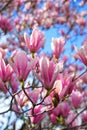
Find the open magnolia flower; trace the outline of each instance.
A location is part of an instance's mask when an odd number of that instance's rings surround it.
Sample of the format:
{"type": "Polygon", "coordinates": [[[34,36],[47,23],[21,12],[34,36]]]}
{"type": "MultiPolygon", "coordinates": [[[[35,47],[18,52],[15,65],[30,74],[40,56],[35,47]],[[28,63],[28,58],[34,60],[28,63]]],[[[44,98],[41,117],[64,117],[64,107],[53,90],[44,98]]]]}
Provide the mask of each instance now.
{"type": "Polygon", "coordinates": [[[80,59],[81,62],[87,66],[87,44],[85,44],[79,49],[77,49],[76,45],[75,48],[76,52],[76,56],[79,60],[80,59]]]}
{"type": "Polygon", "coordinates": [[[19,51],[15,52],[15,53],[12,57],[12,61],[10,58],[10,62],[9,60],[11,67],[12,65],[12,67],[14,71],[17,75],[18,79],[21,81],[22,80],[26,80],[27,77],[31,70],[31,68],[32,64],[28,61],[28,58],[26,52],[22,51],[19,51]]]}
{"type": "Polygon", "coordinates": [[[28,48],[31,53],[35,53],[39,51],[39,49],[43,47],[45,42],[44,33],[43,32],[39,30],[35,27],[32,32],[31,36],[29,37],[25,32],[24,35],[24,39],[26,44],[28,48]]]}
{"type": "Polygon", "coordinates": [[[7,92],[6,85],[6,81],[7,83],[10,79],[13,72],[13,71],[10,65],[8,65],[10,64],[6,65],[3,59],[0,59],[0,90],[4,92],[5,94],[7,92]]]}
{"type": "Polygon", "coordinates": [[[53,86],[54,90],[54,95],[55,93],[58,94],[60,100],[61,99],[62,99],[68,95],[66,94],[70,94],[72,91],[73,90],[75,89],[75,85],[72,81],[73,77],[74,76],[69,74],[63,75],[62,73],[62,77],[60,77],[57,79],[55,81],[53,86]]]}
{"type": "Polygon", "coordinates": [[[51,45],[52,51],[56,58],[59,58],[61,54],[64,50],[65,39],[62,37],[58,38],[52,38],[52,41],[51,45]]]}
{"type": "Polygon", "coordinates": [[[39,61],[39,65],[40,73],[39,74],[35,72],[34,71],[35,76],[40,80],[38,81],[42,81],[41,82],[45,88],[49,90],[50,89],[52,88],[55,81],[58,75],[63,69],[63,62],[60,62],[56,64],[52,61],[49,60],[48,57],[44,56],[42,56],[39,61]]]}

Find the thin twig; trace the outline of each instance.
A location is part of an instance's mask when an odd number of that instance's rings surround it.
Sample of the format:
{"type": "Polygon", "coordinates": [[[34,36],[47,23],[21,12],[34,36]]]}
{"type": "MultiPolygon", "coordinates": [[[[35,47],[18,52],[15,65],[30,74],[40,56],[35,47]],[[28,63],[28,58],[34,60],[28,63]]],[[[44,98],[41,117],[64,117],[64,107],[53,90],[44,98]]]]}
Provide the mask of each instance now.
{"type": "Polygon", "coordinates": [[[77,114],[73,119],[68,125],[69,127],[73,122],[80,114],[86,110],[87,110],[87,107],[86,107],[78,113],[77,114]]]}
{"type": "Polygon", "coordinates": [[[87,68],[84,72],[77,77],[72,80],[72,82],[76,81],[78,79],[82,76],[87,72],[87,68]]]}

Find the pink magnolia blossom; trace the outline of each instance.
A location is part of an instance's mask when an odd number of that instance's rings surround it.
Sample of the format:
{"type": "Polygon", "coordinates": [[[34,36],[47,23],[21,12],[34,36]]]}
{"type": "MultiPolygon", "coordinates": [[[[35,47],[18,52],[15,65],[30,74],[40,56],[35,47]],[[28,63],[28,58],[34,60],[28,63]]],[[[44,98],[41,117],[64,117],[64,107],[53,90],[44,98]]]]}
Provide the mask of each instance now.
{"type": "Polygon", "coordinates": [[[14,73],[11,75],[10,82],[12,90],[13,94],[14,93],[18,90],[19,82],[15,74],[14,73]]]}
{"type": "Polygon", "coordinates": [[[69,113],[70,109],[69,104],[66,102],[62,102],[60,105],[60,111],[63,116],[63,117],[67,117],[69,113]]]}
{"type": "Polygon", "coordinates": [[[66,117],[68,116],[70,109],[70,108],[67,102],[63,102],[59,104],[58,104],[56,108],[53,110],[49,112],[51,121],[54,123],[58,122],[57,121],[57,117],[61,115],[61,116],[66,117]]]}
{"type": "Polygon", "coordinates": [[[52,114],[50,114],[50,118],[52,123],[56,124],[57,120],[56,119],[56,114],[55,116],[52,112],[52,114]]]}
{"type": "Polygon", "coordinates": [[[18,105],[19,104],[13,104],[12,109],[14,112],[15,110],[15,114],[18,115],[19,115],[20,111],[20,109],[18,105]]]}
{"type": "Polygon", "coordinates": [[[68,74],[66,74],[65,78],[63,74],[62,73],[62,78],[60,75],[60,78],[55,80],[53,88],[54,88],[54,95],[55,93],[58,94],[60,100],[61,99],[65,97],[63,96],[67,96],[66,95],[71,93],[74,88],[74,84],[72,82],[73,76],[68,74]]]}
{"type": "Polygon", "coordinates": [[[10,79],[10,77],[13,71],[10,65],[8,65],[10,64],[6,65],[3,59],[0,59],[0,77],[4,82],[10,79]]]}
{"type": "Polygon", "coordinates": [[[53,20],[50,18],[45,18],[47,19],[43,19],[42,22],[42,23],[45,27],[46,28],[50,28],[52,26],[53,20]]]}
{"type": "Polygon", "coordinates": [[[20,6],[26,1],[24,0],[14,0],[15,4],[16,2],[18,6],[20,6]]]}
{"type": "Polygon", "coordinates": [[[57,59],[58,58],[59,58],[61,53],[63,52],[64,48],[65,41],[64,38],[60,37],[61,38],[52,38],[51,48],[52,48],[53,53],[57,59]]]}
{"type": "Polygon", "coordinates": [[[51,111],[49,112],[51,121],[53,122],[51,123],[55,123],[53,124],[57,123],[57,117],[60,116],[61,108],[59,103],[56,108],[55,108],[51,111]]]}
{"type": "Polygon", "coordinates": [[[57,116],[59,116],[61,112],[61,105],[59,103],[56,108],[53,108],[55,109],[50,112],[57,116]]]}
{"type": "Polygon", "coordinates": [[[6,65],[3,59],[0,59],[0,90],[4,92],[5,94],[7,91],[8,90],[4,87],[6,87],[5,84],[8,80],[9,82],[9,80],[11,76],[13,71],[10,65],[8,65],[10,64],[6,65]]]}
{"type": "Polygon", "coordinates": [[[28,105],[28,99],[26,95],[25,95],[23,91],[22,91],[16,95],[15,98],[17,104],[19,108],[25,106],[27,103],[28,105]]]}
{"type": "Polygon", "coordinates": [[[22,80],[26,80],[27,77],[31,70],[31,66],[34,66],[32,64],[28,62],[28,58],[26,53],[23,51],[18,51],[13,55],[12,60],[9,61],[14,71],[17,75],[18,79],[21,81],[22,80]]]}
{"type": "Polygon", "coordinates": [[[57,80],[54,82],[53,89],[54,87],[54,92],[58,94],[59,96],[62,90],[62,84],[61,80],[57,80]]]}
{"type": "Polygon", "coordinates": [[[1,15],[0,16],[0,27],[3,31],[4,32],[6,33],[11,31],[13,29],[13,25],[12,25],[10,20],[9,20],[5,17],[1,15]]]}
{"type": "Polygon", "coordinates": [[[29,38],[28,36],[25,32],[24,36],[25,42],[28,48],[31,53],[34,53],[39,51],[39,49],[43,47],[45,42],[44,33],[43,32],[39,30],[35,27],[32,32],[31,36],[29,38]]]}
{"type": "Polygon", "coordinates": [[[83,122],[87,122],[87,111],[84,111],[82,114],[82,120],[83,122]]]}
{"type": "Polygon", "coordinates": [[[29,97],[35,105],[38,101],[40,96],[41,89],[40,88],[36,88],[34,89],[31,91],[31,89],[28,93],[29,97]]]}
{"type": "Polygon", "coordinates": [[[78,122],[79,124],[77,117],[73,122],[72,121],[75,117],[76,115],[77,114],[71,111],[68,116],[66,120],[66,124],[68,124],[72,122],[72,123],[73,128],[74,127],[78,125],[78,122]]]}
{"type": "Polygon", "coordinates": [[[76,54],[77,52],[76,56],[79,60],[80,59],[81,62],[87,66],[87,44],[85,44],[79,49],[78,50],[76,46],[75,45],[76,54]]]}
{"type": "Polygon", "coordinates": [[[71,94],[71,99],[72,105],[76,108],[78,108],[82,101],[83,96],[82,95],[79,91],[73,91],[71,94]]]}
{"type": "Polygon", "coordinates": [[[60,71],[61,72],[63,69],[63,64],[64,63],[60,62],[56,64],[52,61],[49,60],[46,56],[42,56],[40,59],[39,63],[40,65],[40,75],[37,73],[35,73],[35,75],[42,83],[45,88],[49,90],[50,89],[52,88],[55,81],[60,71]]]}
{"type": "Polygon", "coordinates": [[[25,87],[25,90],[28,96],[28,97],[24,93],[23,91],[18,94],[18,95],[15,96],[16,99],[19,106],[23,107],[22,106],[25,106],[29,102],[32,101],[33,104],[37,104],[40,96],[41,89],[40,88],[35,88],[36,89],[30,90],[30,89],[28,89],[25,87]],[[19,97],[21,97],[19,98],[19,97]],[[29,99],[28,98],[29,97],[29,99]],[[29,100],[30,99],[30,100],[29,100]]]}
{"type": "Polygon", "coordinates": [[[53,104],[54,106],[53,101],[53,94],[51,94],[45,98],[44,101],[44,102],[47,107],[46,109],[52,109],[53,106],[54,108],[53,104]]]}
{"type": "Polygon", "coordinates": [[[77,19],[76,22],[79,26],[83,26],[84,27],[87,23],[85,19],[80,17],[80,18],[77,19]]]}
{"type": "Polygon", "coordinates": [[[35,116],[31,116],[30,118],[32,123],[34,124],[38,124],[40,121],[41,123],[41,121],[44,117],[45,115],[42,109],[43,109],[43,106],[41,105],[39,105],[34,108],[34,112],[32,113],[32,111],[31,111],[28,113],[32,115],[32,114],[36,115],[35,116]]]}
{"type": "Polygon", "coordinates": [[[58,24],[62,24],[66,22],[66,17],[62,16],[58,16],[60,17],[57,17],[56,21],[58,24]]]}

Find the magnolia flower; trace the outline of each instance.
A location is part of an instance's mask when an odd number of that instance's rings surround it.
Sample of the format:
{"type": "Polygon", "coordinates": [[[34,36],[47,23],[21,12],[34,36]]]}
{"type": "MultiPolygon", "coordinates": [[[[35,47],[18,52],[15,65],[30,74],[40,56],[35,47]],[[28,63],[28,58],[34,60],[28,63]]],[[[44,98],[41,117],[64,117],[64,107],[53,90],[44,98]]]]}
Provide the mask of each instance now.
{"type": "Polygon", "coordinates": [[[36,28],[34,28],[30,37],[28,37],[28,36],[25,32],[24,37],[24,39],[26,44],[28,48],[31,53],[34,53],[39,51],[39,49],[43,47],[45,42],[44,33],[36,28]]]}
{"type": "Polygon", "coordinates": [[[41,105],[39,105],[35,107],[33,113],[31,112],[33,111],[29,111],[29,115],[35,114],[34,115],[36,116],[31,116],[30,119],[33,124],[37,124],[37,123],[41,122],[41,121],[45,116],[44,112],[43,111],[43,106],[41,105]]]}
{"type": "Polygon", "coordinates": [[[31,91],[32,90],[28,91],[28,95],[30,99],[31,99],[34,104],[37,104],[38,102],[39,96],[40,98],[40,95],[41,91],[42,93],[41,88],[36,88],[34,89],[31,91]]]}
{"type": "Polygon", "coordinates": [[[82,97],[83,98],[81,93],[78,91],[73,91],[71,94],[71,99],[72,105],[76,108],[78,108],[82,101],[82,97]]]}
{"type": "Polygon", "coordinates": [[[52,112],[50,115],[51,122],[55,124],[56,124],[57,120],[55,119],[57,118],[56,115],[55,116],[52,112]]]}
{"type": "Polygon", "coordinates": [[[76,52],[76,56],[79,60],[80,59],[81,62],[87,66],[87,44],[85,44],[79,49],[77,49],[76,45],[75,48],[76,52]]]}
{"type": "Polygon", "coordinates": [[[0,78],[3,79],[1,80],[5,82],[10,79],[10,77],[13,71],[10,65],[8,65],[10,64],[6,65],[3,59],[0,59],[0,78]]]}
{"type": "Polygon", "coordinates": [[[81,18],[80,16],[78,19],[77,17],[76,23],[80,26],[85,26],[86,25],[86,21],[83,17],[81,18]]]}
{"type": "Polygon", "coordinates": [[[58,122],[57,121],[57,117],[61,115],[61,116],[66,117],[68,116],[70,109],[70,108],[67,102],[63,102],[59,104],[58,104],[56,108],[53,108],[55,109],[49,112],[51,121],[54,123],[58,122]]]}
{"type": "Polygon", "coordinates": [[[60,99],[64,98],[64,97],[68,95],[66,94],[70,94],[74,88],[74,85],[72,81],[73,77],[73,75],[68,74],[64,75],[65,74],[61,75],[62,76],[58,78],[60,79],[56,79],[53,86],[54,90],[54,95],[55,93],[58,94],[59,98],[60,99]]]}
{"type": "Polygon", "coordinates": [[[23,51],[19,51],[15,52],[14,56],[13,54],[12,60],[9,61],[14,71],[17,75],[17,76],[20,81],[22,80],[26,80],[27,77],[30,72],[32,67],[30,66],[34,66],[32,64],[28,62],[28,58],[26,53],[23,51]]]}
{"type": "Polygon", "coordinates": [[[18,90],[19,82],[16,76],[17,75],[13,73],[11,76],[10,81],[12,92],[14,93],[18,90]]]}
{"type": "Polygon", "coordinates": [[[69,114],[67,119],[66,120],[66,124],[70,124],[72,122],[72,125],[74,127],[78,125],[79,123],[78,119],[76,118],[73,122],[71,121],[76,117],[76,113],[75,113],[71,111],[69,114]]]}
{"type": "Polygon", "coordinates": [[[58,104],[56,108],[55,108],[51,111],[49,113],[51,121],[51,122],[55,124],[56,122],[57,124],[57,117],[60,116],[61,110],[60,104],[58,104]]]}
{"type": "Polygon", "coordinates": [[[28,98],[24,93],[22,90],[21,92],[16,95],[15,98],[16,101],[19,108],[25,106],[27,103],[28,105],[28,98]]]}
{"type": "Polygon", "coordinates": [[[84,111],[82,114],[82,120],[83,122],[87,122],[87,111],[84,111]]]}
{"type": "Polygon", "coordinates": [[[65,41],[64,38],[60,37],[61,38],[52,38],[51,48],[52,48],[53,53],[57,59],[58,58],[59,58],[61,53],[63,52],[64,48],[65,41]]]}
{"type": "Polygon", "coordinates": [[[62,117],[67,117],[68,113],[69,115],[70,108],[68,103],[66,102],[62,102],[60,105],[60,113],[64,116],[62,117]]]}
{"type": "Polygon", "coordinates": [[[52,88],[55,81],[60,71],[61,72],[63,69],[63,64],[64,63],[60,62],[56,64],[52,61],[48,61],[50,60],[45,56],[42,56],[40,59],[39,63],[40,67],[39,70],[40,68],[40,73],[38,74],[39,73],[34,73],[37,78],[42,82],[43,86],[47,89],[51,89],[52,88]]]}
{"type": "Polygon", "coordinates": [[[1,15],[0,16],[0,27],[3,31],[5,33],[9,32],[13,29],[13,25],[12,25],[10,20],[9,20],[5,17],[1,15]]]}
{"type": "Polygon", "coordinates": [[[6,65],[3,59],[0,59],[0,90],[4,92],[5,94],[7,91],[5,84],[6,86],[5,82],[6,84],[7,80],[8,82],[10,78],[13,72],[13,71],[10,65],[8,65],[10,64],[6,65]]]}

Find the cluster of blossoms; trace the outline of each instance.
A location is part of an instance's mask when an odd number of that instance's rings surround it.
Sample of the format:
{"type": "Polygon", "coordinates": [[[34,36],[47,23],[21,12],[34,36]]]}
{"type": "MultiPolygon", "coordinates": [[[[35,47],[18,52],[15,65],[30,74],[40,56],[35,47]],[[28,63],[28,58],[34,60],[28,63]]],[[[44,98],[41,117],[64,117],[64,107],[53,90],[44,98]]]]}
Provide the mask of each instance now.
{"type": "MultiPolygon", "coordinates": [[[[4,102],[6,109],[0,110],[0,114],[4,116],[10,112],[15,115],[15,116],[23,121],[23,124],[21,124],[21,129],[32,130],[44,130],[55,129],[55,127],[59,127],[62,130],[68,130],[87,129],[86,125],[87,119],[87,88],[85,87],[87,83],[87,69],[84,67],[87,66],[87,39],[85,39],[83,45],[79,50],[76,46],[70,46],[75,52],[73,55],[75,61],[79,60],[82,64],[69,63],[70,59],[65,55],[64,51],[68,51],[68,40],[72,44],[71,40],[72,40],[74,36],[87,34],[86,32],[87,24],[87,12],[85,9],[85,5],[87,5],[87,1],[86,0],[78,2],[67,0],[6,0],[8,1],[2,0],[0,3],[0,39],[2,36],[2,40],[4,40],[3,36],[5,33],[5,42],[0,40],[0,102],[0,108],[2,107],[1,104],[4,96],[4,102]],[[58,37],[54,38],[53,36],[51,43],[51,54],[47,54],[41,51],[43,50],[45,43],[45,39],[44,32],[38,29],[46,30],[54,26],[58,28],[58,37]],[[79,4],[77,5],[74,8],[74,4],[79,4]],[[80,12],[77,7],[81,8],[80,12]],[[85,11],[82,11],[83,7],[85,11]],[[9,102],[6,102],[8,98],[9,102]],[[65,46],[67,45],[67,48],[65,46]]],[[[13,121],[8,123],[6,129],[11,127],[12,129],[16,129],[16,120],[14,121],[11,119],[13,121]]],[[[0,120],[0,126],[3,125],[0,120]]]]}
{"type": "MultiPolygon", "coordinates": [[[[59,58],[61,54],[64,50],[65,40],[66,39],[62,37],[58,38],[52,38],[52,44],[51,42],[52,51],[52,55],[48,56],[44,53],[38,55],[39,50],[44,46],[45,42],[45,40],[44,33],[36,27],[35,26],[30,37],[25,33],[24,35],[24,39],[28,53],[23,50],[16,50],[12,53],[11,57],[7,60],[6,61],[5,55],[2,49],[1,48],[0,55],[0,91],[1,91],[5,94],[11,97],[11,101],[8,109],[4,113],[11,111],[15,113],[17,115],[24,114],[25,117],[29,117],[25,119],[30,121],[28,125],[26,123],[26,128],[31,127],[33,130],[33,127],[37,127],[39,130],[39,124],[41,124],[41,128],[44,128],[48,126],[49,128],[56,124],[56,125],[61,124],[62,127],[69,128],[74,127],[75,130],[79,124],[80,126],[82,123],[87,121],[87,109],[86,111],[87,106],[86,102],[87,94],[87,90],[81,86],[87,82],[86,77],[86,72],[85,70],[85,74],[80,77],[77,73],[76,75],[76,69],[81,71],[81,67],[78,67],[73,65],[68,68],[65,68],[65,67],[67,60],[59,58]],[[51,126],[47,124],[48,125],[45,124],[44,119],[48,120],[51,122],[51,126]],[[78,119],[79,115],[80,115],[80,125],[78,119]],[[80,109],[78,112],[78,108],[80,109]],[[80,114],[79,113],[80,110],[80,114]]],[[[83,64],[87,65],[86,50],[87,46],[85,43],[82,48],[78,50],[75,46],[76,51],[76,55],[73,57],[76,57],[80,59],[83,63],[83,64]]]]}
{"type": "MultiPolygon", "coordinates": [[[[22,48],[24,48],[23,33],[26,30],[32,30],[32,27],[36,26],[41,27],[44,29],[48,29],[56,25],[64,25],[65,29],[67,27],[67,31],[64,29],[58,27],[58,34],[60,34],[66,38],[67,38],[67,41],[71,36],[72,38],[72,35],[68,36],[67,33],[71,31],[73,31],[73,35],[75,36],[77,34],[84,34],[84,27],[86,27],[87,25],[86,17],[87,13],[85,10],[82,12],[75,11],[72,6],[73,1],[67,0],[47,0],[49,1],[43,0],[12,0],[14,1],[9,0],[5,1],[6,0],[2,0],[2,2],[0,2],[0,33],[2,32],[6,34],[10,34],[9,33],[13,36],[7,39],[9,44],[11,47],[10,51],[13,50],[11,51],[15,50],[16,46],[16,45],[22,48]],[[17,39],[15,42],[14,39],[17,39]],[[80,30],[78,29],[79,27],[80,29],[80,30]],[[20,46],[19,44],[20,41],[20,46]]],[[[77,8],[83,8],[86,2],[84,1],[83,3],[79,2],[77,8]]],[[[31,31],[30,32],[31,34],[31,31]]]]}

